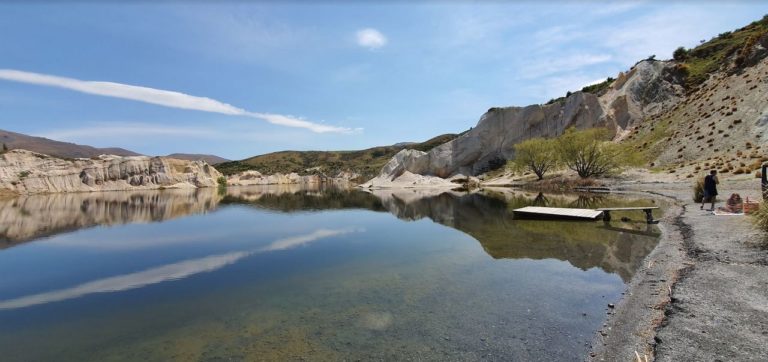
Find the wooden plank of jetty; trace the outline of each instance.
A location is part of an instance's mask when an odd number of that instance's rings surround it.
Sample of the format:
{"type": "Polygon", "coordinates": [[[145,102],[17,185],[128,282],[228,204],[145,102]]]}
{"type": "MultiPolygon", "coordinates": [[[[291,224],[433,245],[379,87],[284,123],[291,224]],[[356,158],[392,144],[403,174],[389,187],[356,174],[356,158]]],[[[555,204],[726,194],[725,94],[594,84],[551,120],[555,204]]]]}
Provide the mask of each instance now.
{"type": "Polygon", "coordinates": [[[519,209],[514,209],[513,213],[523,216],[533,217],[548,218],[584,219],[594,220],[601,216],[604,213],[601,211],[590,209],[562,208],[548,207],[527,206],[519,209]]]}
{"type": "Polygon", "coordinates": [[[600,208],[596,210],[604,212],[603,221],[611,221],[610,211],[621,211],[642,210],[646,215],[646,220],[648,224],[655,224],[659,222],[653,218],[652,214],[652,210],[659,209],[659,207],[652,206],[648,206],[644,207],[626,207],[604,208],[600,208]]]}

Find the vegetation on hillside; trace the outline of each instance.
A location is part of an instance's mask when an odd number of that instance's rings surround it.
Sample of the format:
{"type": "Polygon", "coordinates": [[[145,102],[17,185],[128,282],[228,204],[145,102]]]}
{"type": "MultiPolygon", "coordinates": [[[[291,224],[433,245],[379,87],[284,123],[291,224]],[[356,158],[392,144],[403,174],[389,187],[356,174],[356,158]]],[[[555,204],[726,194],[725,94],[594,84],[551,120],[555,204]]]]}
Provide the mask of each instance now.
{"type": "Polygon", "coordinates": [[[616,80],[611,77],[607,77],[604,81],[594,84],[583,87],[581,91],[586,93],[590,93],[600,95],[616,80]]]}
{"type": "Polygon", "coordinates": [[[456,134],[445,134],[433,138],[425,142],[419,143],[384,146],[355,151],[282,151],[253,157],[239,161],[224,162],[216,165],[216,169],[226,175],[231,175],[242,171],[253,170],[266,174],[283,173],[281,174],[296,173],[301,175],[320,174],[333,177],[340,172],[348,171],[360,174],[363,179],[368,179],[377,175],[383,166],[398,152],[403,149],[413,149],[426,152],[437,146],[456,138],[456,134]]]}
{"type": "Polygon", "coordinates": [[[728,62],[731,57],[736,56],[734,61],[737,66],[742,66],[749,52],[760,37],[768,34],[768,14],[761,19],[733,32],[725,32],[691,49],[680,47],[673,52],[673,59],[679,63],[679,67],[686,75],[685,86],[690,89],[695,87],[704,82],[710,74],[719,70],[728,62]]]}
{"type": "Polygon", "coordinates": [[[583,179],[611,174],[625,166],[635,163],[633,154],[626,146],[611,142],[611,134],[607,129],[597,128],[579,130],[572,127],[567,129],[563,135],[553,139],[535,138],[526,140],[515,145],[515,158],[510,162],[516,171],[530,171],[537,175],[538,180],[542,180],[547,172],[556,170],[563,166],[574,171],[583,179]]]}
{"type": "Polygon", "coordinates": [[[538,138],[531,138],[515,145],[515,157],[513,161],[514,168],[520,171],[525,170],[532,172],[537,175],[538,180],[542,180],[547,172],[558,167],[560,163],[560,158],[557,152],[557,147],[556,140],[552,139],[538,138]]]}
{"type": "MultiPolygon", "coordinates": [[[[673,58],[677,63],[677,69],[685,78],[685,88],[693,89],[705,81],[709,75],[719,70],[734,56],[736,66],[743,66],[749,52],[758,40],[768,33],[768,14],[761,19],[735,31],[722,33],[708,41],[701,40],[701,44],[691,49],[687,49],[681,46],[673,52],[673,58]]],[[[582,92],[600,95],[606,90],[615,79],[609,77],[603,82],[583,87],[582,92]]],[[[573,93],[569,91],[564,97],[553,98],[545,104],[549,105],[564,100],[573,93]]],[[[644,60],[656,60],[654,54],[644,60]]]]}
{"type": "Polygon", "coordinates": [[[586,178],[607,175],[619,169],[629,163],[629,153],[620,145],[609,141],[611,136],[609,131],[603,128],[595,128],[578,131],[570,127],[566,132],[557,139],[556,147],[561,160],[564,165],[575,172],[582,178],[586,178]]]}

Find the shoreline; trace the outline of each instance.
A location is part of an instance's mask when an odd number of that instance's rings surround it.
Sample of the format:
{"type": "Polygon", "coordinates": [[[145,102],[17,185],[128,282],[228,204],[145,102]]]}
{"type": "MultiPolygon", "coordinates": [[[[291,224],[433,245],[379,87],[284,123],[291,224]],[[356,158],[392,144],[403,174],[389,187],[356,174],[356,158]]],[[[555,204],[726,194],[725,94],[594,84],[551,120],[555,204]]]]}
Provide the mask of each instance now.
{"type": "MultiPolygon", "coordinates": [[[[652,183],[618,183],[613,186],[620,192],[638,192],[669,200],[672,205],[661,218],[659,225],[663,234],[658,245],[646,258],[642,267],[628,285],[624,296],[613,309],[606,308],[608,316],[601,330],[596,333],[585,361],[637,360],[638,356],[643,359],[668,361],[683,360],[749,360],[768,354],[768,256],[763,234],[752,226],[748,216],[734,217],[718,217],[700,209],[691,199],[690,185],[686,183],[652,183]]],[[[738,192],[744,196],[760,200],[759,181],[725,180],[720,187],[723,193],[738,192]]]]}

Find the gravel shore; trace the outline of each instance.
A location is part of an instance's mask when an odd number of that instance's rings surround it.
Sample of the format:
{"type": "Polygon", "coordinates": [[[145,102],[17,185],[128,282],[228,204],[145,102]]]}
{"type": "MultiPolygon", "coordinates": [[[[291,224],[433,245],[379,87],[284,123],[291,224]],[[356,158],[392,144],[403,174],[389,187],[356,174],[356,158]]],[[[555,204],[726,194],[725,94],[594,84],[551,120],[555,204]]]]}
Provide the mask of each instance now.
{"type": "MultiPolygon", "coordinates": [[[[602,329],[595,338],[590,355],[585,359],[592,361],[635,361],[639,355],[643,359],[665,361],[740,361],[765,360],[768,352],[768,236],[754,228],[747,216],[717,216],[700,208],[692,201],[690,183],[626,183],[613,188],[633,192],[642,192],[673,202],[661,219],[662,239],[630,283],[624,298],[614,309],[606,308],[609,317],[602,329]]],[[[759,180],[725,181],[719,187],[723,201],[732,191],[755,200],[760,198],[759,180]]]]}

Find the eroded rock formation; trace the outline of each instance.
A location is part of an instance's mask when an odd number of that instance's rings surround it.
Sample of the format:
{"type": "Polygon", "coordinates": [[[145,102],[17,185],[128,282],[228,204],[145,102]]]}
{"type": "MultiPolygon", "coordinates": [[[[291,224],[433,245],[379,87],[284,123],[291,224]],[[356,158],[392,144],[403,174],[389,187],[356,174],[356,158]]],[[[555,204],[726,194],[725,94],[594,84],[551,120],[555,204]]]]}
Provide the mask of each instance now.
{"type": "Polygon", "coordinates": [[[619,134],[647,117],[654,115],[677,103],[683,93],[682,82],[673,63],[647,60],[638,63],[628,72],[619,76],[601,96],[589,93],[576,92],[562,100],[543,105],[533,105],[521,107],[492,108],[481,117],[476,127],[456,139],[436,147],[428,152],[405,150],[397,154],[382,170],[379,176],[381,180],[392,180],[407,172],[444,178],[458,174],[476,175],[503,164],[507,160],[513,158],[515,144],[532,137],[556,137],[570,127],[583,128],[605,127],[619,134]]]}
{"type": "Polygon", "coordinates": [[[217,185],[216,181],[221,175],[216,169],[202,161],[187,161],[160,157],[103,155],[89,159],[63,159],[24,150],[13,150],[0,155],[0,188],[21,194],[68,192],[111,191],[145,189],[213,187],[217,185]]]}

